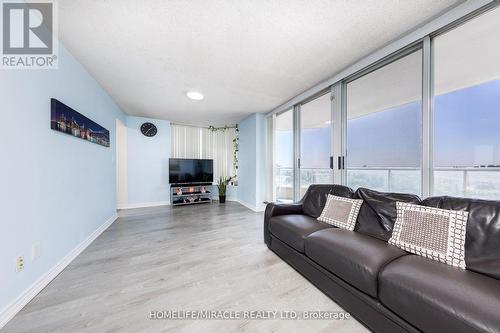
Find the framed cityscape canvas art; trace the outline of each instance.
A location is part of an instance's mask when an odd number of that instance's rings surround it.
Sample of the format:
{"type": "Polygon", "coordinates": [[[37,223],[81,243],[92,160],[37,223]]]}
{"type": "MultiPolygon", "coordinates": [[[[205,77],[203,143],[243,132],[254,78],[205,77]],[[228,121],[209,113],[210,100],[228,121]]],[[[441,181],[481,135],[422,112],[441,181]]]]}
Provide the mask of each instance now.
{"type": "Polygon", "coordinates": [[[110,134],[108,130],[91,120],[79,113],[63,103],[55,99],[51,99],[51,129],[94,143],[107,147],[110,147],[110,134]]]}

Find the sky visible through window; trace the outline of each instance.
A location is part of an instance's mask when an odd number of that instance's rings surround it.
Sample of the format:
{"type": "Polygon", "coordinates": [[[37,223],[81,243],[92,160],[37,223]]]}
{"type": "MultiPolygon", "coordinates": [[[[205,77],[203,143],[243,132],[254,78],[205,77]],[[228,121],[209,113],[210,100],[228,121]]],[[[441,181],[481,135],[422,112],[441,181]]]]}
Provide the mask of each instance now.
{"type": "MultiPolygon", "coordinates": [[[[500,79],[440,95],[435,97],[435,107],[434,166],[439,167],[461,167],[500,166],[500,79]]],[[[413,102],[405,105],[353,119],[348,121],[348,159],[349,167],[419,167],[421,151],[421,102],[413,102]]],[[[308,161],[308,167],[317,168],[329,168],[324,156],[330,156],[329,145],[320,143],[330,141],[330,128],[326,126],[322,128],[304,130],[302,134],[302,145],[308,149],[302,149],[302,159],[308,161]]],[[[278,131],[276,140],[278,153],[276,162],[278,166],[292,166],[292,131],[278,131]]]]}

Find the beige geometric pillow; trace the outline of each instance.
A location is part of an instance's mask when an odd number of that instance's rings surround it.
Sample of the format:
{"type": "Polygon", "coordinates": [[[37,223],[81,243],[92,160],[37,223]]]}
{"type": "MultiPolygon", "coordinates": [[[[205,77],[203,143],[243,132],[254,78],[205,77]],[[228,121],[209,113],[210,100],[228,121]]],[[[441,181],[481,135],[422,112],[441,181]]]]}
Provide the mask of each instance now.
{"type": "Polygon", "coordinates": [[[331,195],[329,194],[324,208],[321,214],[318,218],[318,220],[344,229],[350,230],[354,230],[358,213],[363,202],[363,200],[357,199],[353,199],[331,195]]]}
{"type": "Polygon", "coordinates": [[[465,269],[465,253],[464,249],[468,212],[462,211],[447,210],[424,206],[415,205],[401,202],[396,202],[397,216],[391,238],[387,242],[408,252],[457,267],[465,269]]]}

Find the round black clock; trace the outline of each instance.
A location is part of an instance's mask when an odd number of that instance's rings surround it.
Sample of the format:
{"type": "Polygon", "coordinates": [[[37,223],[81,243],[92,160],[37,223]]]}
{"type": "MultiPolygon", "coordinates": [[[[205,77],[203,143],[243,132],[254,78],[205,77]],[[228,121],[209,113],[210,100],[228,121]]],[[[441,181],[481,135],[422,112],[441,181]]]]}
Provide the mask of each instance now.
{"type": "Polygon", "coordinates": [[[143,135],[147,136],[148,137],[152,137],[156,135],[157,133],[157,128],[154,124],[147,122],[141,125],[140,129],[143,135]]]}

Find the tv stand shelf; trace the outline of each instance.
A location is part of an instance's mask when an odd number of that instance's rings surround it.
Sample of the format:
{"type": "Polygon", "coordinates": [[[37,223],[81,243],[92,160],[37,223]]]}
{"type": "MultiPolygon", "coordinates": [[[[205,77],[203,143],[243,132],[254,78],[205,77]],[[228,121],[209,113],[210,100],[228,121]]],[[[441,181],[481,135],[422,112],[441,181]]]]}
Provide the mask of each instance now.
{"type": "Polygon", "coordinates": [[[206,193],[199,192],[201,191],[195,191],[197,192],[192,192],[185,194],[179,194],[181,195],[174,193],[173,196],[176,197],[189,196],[193,195],[202,194],[211,194],[211,192],[209,191],[204,192],[206,193]]]}
{"type": "Polygon", "coordinates": [[[212,194],[210,190],[209,190],[211,185],[202,184],[204,185],[184,185],[186,184],[179,185],[171,184],[170,195],[170,202],[172,206],[176,206],[196,204],[205,203],[212,203],[212,194]]]}

